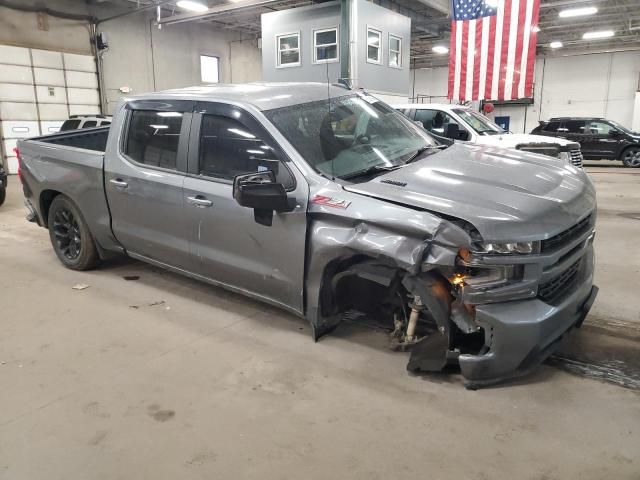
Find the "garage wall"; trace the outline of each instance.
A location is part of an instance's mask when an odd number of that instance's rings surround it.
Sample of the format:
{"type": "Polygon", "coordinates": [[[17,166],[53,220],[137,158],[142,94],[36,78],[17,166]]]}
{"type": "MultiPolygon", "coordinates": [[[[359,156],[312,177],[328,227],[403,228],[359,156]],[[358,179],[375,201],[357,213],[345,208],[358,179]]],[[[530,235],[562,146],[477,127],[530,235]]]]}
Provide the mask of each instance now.
{"type": "Polygon", "coordinates": [[[120,88],[125,87],[131,88],[133,94],[201,84],[200,67],[200,55],[218,56],[220,60],[220,81],[225,83],[257,81],[262,78],[261,58],[256,39],[243,38],[241,33],[215,29],[205,24],[187,23],[163,26],[161,30],[152,25],[153,15],[141,13],[100,24],[98,30],[106,33],[110,49],[103,55],[104,87],[108,112],[112,113],[122,95],[120,88]]]}
{"type": "MultiPolygon", "coordinates": [[[[537,125],[539,119],[545,120],[551,117],[568,115],[583,116],[601,116],[615,120],[627,126],[632,127],[634,115],[635,96],[640,76],[640,51],[623,52],[556,57],[538,57],[536,64],[534,105],[526,107],[516,106],[496,108],[495,115],[507,115],[511,117],[510,129],[515,132],[528,132],[537,125]]],[[[447,67],[415,70],[414,94],[440,95],[447,96],[447,67]]],[[[439,99],[435,101],[448,101],[445,99],[439,99]]]]}

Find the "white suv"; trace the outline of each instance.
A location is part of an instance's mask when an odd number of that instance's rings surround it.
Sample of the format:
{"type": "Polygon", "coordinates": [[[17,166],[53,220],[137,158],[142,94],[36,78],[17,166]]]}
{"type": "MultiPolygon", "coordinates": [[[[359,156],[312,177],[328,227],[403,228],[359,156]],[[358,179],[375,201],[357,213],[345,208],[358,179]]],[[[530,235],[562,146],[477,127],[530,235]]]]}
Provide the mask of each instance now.
{"type": "Polygon", "coordinates": [[[91,128],[110,125],[112,118],[111,116],[97,115],[71,115],[69,119],[64,122],[60,128],[60,131],[65,131],[78,129],[91,128]]]}
{"type": "Polygon", "coordinates": [[[478,144],[510,148],[542,154],[563,159],[578,167],[582,167],[582,153],[578,143],[555,137],[526,134],[515,134],[504,130],[488,118],[466,106],[441,104],[406,104],[393,106],[395,108],[419,123],[428,131],[437,137],[463,141],[478,144]]]}

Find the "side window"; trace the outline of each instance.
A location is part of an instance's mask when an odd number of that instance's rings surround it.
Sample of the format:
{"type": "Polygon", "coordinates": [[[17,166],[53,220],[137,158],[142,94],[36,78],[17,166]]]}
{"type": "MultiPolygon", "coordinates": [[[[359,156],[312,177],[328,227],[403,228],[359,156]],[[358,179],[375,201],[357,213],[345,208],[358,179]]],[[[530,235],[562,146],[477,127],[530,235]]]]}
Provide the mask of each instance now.
{"type": "Polygon", "coordinates": [[[89,128],[96,127],[97,125],[97,121],[91,120],[93,121],[86,121],[82,126],[83,130],[85,128],[89,128]]]}
{"type": "Polygon", "coordinates": [[[73,120],[66,120],[63,124],[60,129],[60,131],[64,131],[73,130],[78,128],[80,124],[80,120],[79,119],[75,119],[73,120]]]}
{"type": "Polygon", "coordinates": [[[461,132],[466,132],[466,128],[464,127],[447,113],[441,111],[431,110],[416,110],[416,119],[422,123],[425,129],[439,136],[446,136],[447,128],[447,124],[457,124],[461,132]]]}
{"type": "Polygon", "coordinates": [[[177,169],[177,154],[182,124],[182,112],[165,112],[138,110],[133,110],[130,115],[127,138],[124,153],[133,160],[146,165],[175,170],[177,169]]]}
{"type": "Polygon", "coordinates": [[[587,128],[586,133],[594,135],[609,135],[610,130],[616,130],[616,128],[610,124],[598,121],[591,121],[587,123],[587,128]]]}
{"type": "Polygon", "coordinates": [[[562,127],[559,131],[562,132],[576,134],[581,134],[588,133],[585,130],[585,122],[576,120],[569,120],[565,121],[562,127]]]}
{"type": "Polygon", "coordinates": [[[551,121],[545,125],[543,129],[544,131],[551,132],[558,132],[560,128],[560,122],[558,121],[551,121]]]}
{"type": "Polygon", "coordinates": [[[228,117],[213,115],[203,115],[200,136],[199,171],[201,175],[224,179],[231,180],[237,175],[252,172],[273,171],[278,182],[282,183],[286,188],[291,188],[294,184],[293,177],[277,156],[272,147],[239,122],[228,117]]]}

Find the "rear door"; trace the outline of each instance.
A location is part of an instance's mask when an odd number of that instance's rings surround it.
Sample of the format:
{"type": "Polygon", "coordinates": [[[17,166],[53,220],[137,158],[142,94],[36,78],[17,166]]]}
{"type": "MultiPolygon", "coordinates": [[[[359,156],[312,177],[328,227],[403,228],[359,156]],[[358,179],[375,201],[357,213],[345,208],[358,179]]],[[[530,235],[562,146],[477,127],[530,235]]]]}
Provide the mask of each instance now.
{"type": "Polygon", "coordinates": [[[197,106],[191,136],[189,160],[189,173],[184,186],[184,200],[193,256],[199,261],[198,272],[206,278],[255,295],[302,313],[306,230],[306,210],[309,186],[272,137],[251,114],[234,106],[206,102],[197,106]],[[276,174],[276,181],[285,185],[289,198],[295,200],[295,210],[284,213],[274,213],[272,226],[256,223],[253,209],[242,207],[234,200],[232,193],[233,178],[238,174],[271,170],[276,174]]]}
{"type": "Polygon", "coordinates": [[[135,101],[128,105],[118,145],[110,145],[105,156],[105,189],[111,213],[113,233],[129,253],[157,261],[177,268],[188,269],[192,266],[187,235],[187,222],[184,215],[183,188],[187,163],[188,141],[194,103],[189,101],[135,101]]]}
{"type": "Polygon", "coordinates": [[[618,134],[611,134],[610,131],[617,131],[617,129],[608,123],[602,121],[595,120],[591,121],[587,121],[584,139],[582,143],[583,156],[586,152],[590,158],[597,159],[608,159],[617,158],[622,145],[625,141],[624,137],[620,131],[618,134]]]}

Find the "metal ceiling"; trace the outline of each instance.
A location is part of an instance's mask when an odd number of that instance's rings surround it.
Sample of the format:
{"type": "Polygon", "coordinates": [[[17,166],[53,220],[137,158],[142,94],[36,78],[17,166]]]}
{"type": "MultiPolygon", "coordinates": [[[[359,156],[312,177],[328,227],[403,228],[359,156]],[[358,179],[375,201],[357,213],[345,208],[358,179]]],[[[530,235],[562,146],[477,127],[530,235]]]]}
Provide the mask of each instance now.
{"type": "MultiPolygon", "coordinates": [[[[541,0],[538,41],[538,53],[553,56],[588,52],[640,49],[640,0],[541,0]],[[568,18],[560,18],[558,14],[562,9],[593,6],[599,8],[596,15],[568,18]],[[598,30],[614,30],[615,37],[598,40],[582,40],[582,33],[598,30]],[[562,49],[552,50],[548,44],[553,41],[560,41],[565,45],[562,49]]],[[[148,7],[161,2],[163,11],[162,16],[170,21],[192,21],[209,23],[219,28],[232,30],[256,36],[260,36],[260,15],[267,12],[304,6],[320,2],[312,0],[236,0],[231,2],[223,0],[200,0],[213,10],[205,16],[186,13],[175,6],[175,1],[143,0],[87,0],[93,3],[107,3],[127,5],[132,9],[148,7]]],[[[447,10],[449,0],[372,0],[376,3],[412,18],[411,61],[413,68],[447,65],[449,56],[435,54],[431,49],[436,45],[449,45],[450,21],[447,10]]]]}

